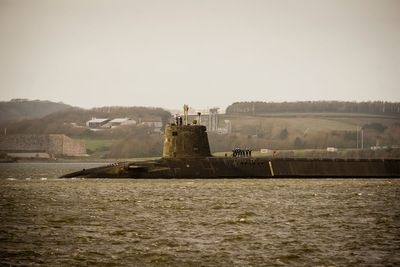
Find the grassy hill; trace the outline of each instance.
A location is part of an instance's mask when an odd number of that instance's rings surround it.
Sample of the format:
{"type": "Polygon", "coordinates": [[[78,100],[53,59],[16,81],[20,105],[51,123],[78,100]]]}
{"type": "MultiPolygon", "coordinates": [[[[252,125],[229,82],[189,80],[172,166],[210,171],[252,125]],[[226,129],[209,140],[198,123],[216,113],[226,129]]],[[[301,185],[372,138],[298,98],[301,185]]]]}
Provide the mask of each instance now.
{"type": "Polygon", "coordinates": [[[5,102],[0,102],[0,122],[5,122],[19,120],[28,119],[41,118],[52,113],[72,108],[72,106],[62,103],[61,102],[57,103],[49,101],[34,100],[20,99],[15,99],[5,102]]]}
{"type": "Polygon", "coordinates": [[[230,120],[232,127],[232,134],[223,137],[214,133],[210,133],[210,143],[213,151],[229,151],[234,147],[250,147],[256,150],[263,148],[275,150],[308,149],[325,149],[328,147],[335,147],[345,149],[350,149],[357,148],[357,138],[358,140],[358,147],[363,141],[364,148],[369,148],[372,146],[396,146],[400,145],[400,119],[397,117],[371,114],[349,113],[275,113],[266,115],[220,115],[220,128],[225,126],[225,120],[230,120]]]}
{"type": "Polygon", "coordinates": [[[233,132],[247,132],[256,134],[256,131],[261,130],[267,131],[281,130],[282,128],[286,128],[302,132],[306,131],[330,131],[334,130],[345,131],[345,130],[352,131],[354,130],[359,126],[371,123],[379,123],[386,126],[389,126],[396,123],[400,123],[400,118],[385,116],[365,114],[354,114],[348,113],[344,114],[334,113],[302,113],[280,114],[251,116],[241,115],[222,115],[220,120],[231,120],[232,122],[233,132]]]}

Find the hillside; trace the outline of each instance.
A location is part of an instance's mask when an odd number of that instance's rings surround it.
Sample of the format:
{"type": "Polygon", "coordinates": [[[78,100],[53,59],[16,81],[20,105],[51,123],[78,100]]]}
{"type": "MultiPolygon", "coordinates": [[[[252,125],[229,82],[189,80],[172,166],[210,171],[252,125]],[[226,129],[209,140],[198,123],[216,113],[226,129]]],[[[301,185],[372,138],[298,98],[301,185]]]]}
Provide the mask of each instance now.
{"type": "Polygon", "coordinates": [[[72,108],[52,113],[42,118],[29,119],[17,121],[0,122],[0,129],[6,129],[7,135],[18,134],[65,134],[72,138],[84,141],[88,149],[88,153],[98,157],[128,157],[161,155],[163,138],[160,132],[155,131],[149,126],[139,122],[159,121],[164,125],[171,119],[171,114],[167,111],[160,108],[144,107],[103,107],[90,109],[72,108]],[[89,129],[85,123],[94,117],[99,118],[123,118],[128,117],[135,120],[138,124],[130,125],[126,125],[113,128],[97,129],[89,129]]]}
{"type": "Polygon", "coordinates": [[[5,122],[22,120],[27,119],[41,118],[52,113],[64,110],[71,108],[71,106],[63,103],[57,103],[49,101],[34,100],[20,99],[14,99],[7,102],[0,102],[0,122],[5,122]]]}
{"type": "MultiPolygon", "coordinates": [[[[235,147],[250,148],[254,150],[267,149],[271,150],[314,149],[325,151],[327,147],[350,150],[363,147],[369,149],[374,146],[379,147],[400,147],[400,117],[392,113],[386,114],[351,112],[307,112],[276,112],[252,114],[246,113],[230,113],[218,115],[218,128],[224,128],[229,120],[231,132],[227,134],[221,134],[208,130],[211,152],[230,151],[235,147]]],[[[73,138],[84,141],[90,154],[96,157],[129,158],[134,157],[161,156],[163,140],[162,134],[139,122],[150,121],[161,121],[164,125],[171,120],[171,114],[164,109],[147,107],[101,107],[92,109],[70,108],[55,112],[41,118],[8,122],[0,122],[0,129],[7,129],[7,134],[65,134],[73,138]],[[88,129],[85,123],[93,117],[102,118],[114,118],[129,117],[137,121],[137,125],[128,125],[108,129],[94,130],[88,129]]],[[[202,122],[207,125],[208,115],[203,115],[202,122]]]]}
{"type": "Polygon", "coordinates": [[[354,149],[364,147],[364,149],[400,146],[400,103],[376,101],[370,102],[319,101],[318,101],[304,101],[300,102],[284,102],[280,103],[268,102],[237,102],[227,107],[225,114],[219,116],[219,127],[226,128],[225,121],[230,120],[231,134],[224,136],[214,133],[210,133],[210,142],[213,152],[222,151],[229,151],[234,147],[249,147],[255,150],[265,149],[276,150],[309,149],[319,149],[324,150],[328,147],[333,147],[341,149],[354,149]]]}
{"type": "Polygon", "coordinates": [[[363,147],[369,149],[373,146],[400,146],[400,119],[396,117],[366,114],[353,113],[276,113],[274,114],[253,116],[249,115],[220,115],[219,119],[220,123],[219,127],[225,127],[224,120],[229,120],[231,124],[231,134],[225,135],[210,133],[210,144],[213,152],[222,151],[229,151],[234,147],[249,147],[255,150],[259,150],[263,148],[276,150],[293,149],[325,149],[328,147],[334,147],[346,149],[350,149],[357,148],[357,141],[359,149],[363,144],[363,147]]]}

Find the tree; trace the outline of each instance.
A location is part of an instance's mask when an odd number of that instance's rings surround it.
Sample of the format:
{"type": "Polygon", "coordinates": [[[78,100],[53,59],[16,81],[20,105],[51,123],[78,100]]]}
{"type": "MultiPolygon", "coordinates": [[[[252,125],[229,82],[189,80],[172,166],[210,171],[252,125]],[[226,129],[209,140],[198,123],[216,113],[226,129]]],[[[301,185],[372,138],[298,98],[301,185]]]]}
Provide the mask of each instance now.
{"type": "Polygon", "coordinates": [[[302,138],[296,137],[295,141],[294,142],[294,147],[297,148],[303,148],[304,144],[302,140],[300,139],[302,138]]]}
{"type": "Polygon", "coordinates": [[[282,130],[279,135],[280,139],[284,140],[287,139],[288,135],[288,131],[286,128],[282,130]]]}
{"type": "Polygon", "coordinates": [[[373,123],[366,124],[362,126],[362,129],[371,129],[376,131],[380,133],[383,133],[386,129],[387,127],[383,125],[380,123],[373,122],[373,123]]]}

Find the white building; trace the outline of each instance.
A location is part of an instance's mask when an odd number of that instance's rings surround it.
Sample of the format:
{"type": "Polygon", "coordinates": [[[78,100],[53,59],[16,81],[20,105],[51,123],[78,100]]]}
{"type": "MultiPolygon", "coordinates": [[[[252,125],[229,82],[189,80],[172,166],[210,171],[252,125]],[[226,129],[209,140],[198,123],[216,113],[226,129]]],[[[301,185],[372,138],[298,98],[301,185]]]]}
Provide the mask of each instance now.
{"type": "Polygon", "coordinates": [[[110,119],[106,118],[92,118],[92,119],[86,122],[86,126],[90,128],[100,128],[104,125],[110,121],[110,119]]]}
{"type": "Polygon", "coordinates": [[[336,152],[339,150],[337,148],[333,147],[327,147],[327,152],[336,152]]]}
{"type": "Polygon", "coordinates": [[[135,120],[128,118],[115,118],[108,122],[104,125],[101,127],[106,128],[110,128],[122,126],[127,125],[135,125],[137,122],[135,120]]]}

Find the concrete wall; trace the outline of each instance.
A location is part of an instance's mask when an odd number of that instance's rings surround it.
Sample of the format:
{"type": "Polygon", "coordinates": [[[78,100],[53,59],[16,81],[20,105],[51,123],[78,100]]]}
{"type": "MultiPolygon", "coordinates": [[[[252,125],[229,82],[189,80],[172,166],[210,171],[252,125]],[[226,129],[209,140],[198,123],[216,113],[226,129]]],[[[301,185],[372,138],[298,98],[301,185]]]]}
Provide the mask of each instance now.
{"type": "Polygon", "coordinates": [[[46,152],[47,150],[50,154],[59,155],[63,155],[63,135],[49,135],[49,141],[48,146],[46,152]]]}
{"type": "Polygon", "coordinates": [[[47,150],[48,144],[48,135],[9,135],[7,136],[0,136],[0,151],[5,151],[26,152],[43,152],[47,150]]]}
{"type": "Polygon", "coordinates": [[[86,148],[84,144],[78,141],[72,139],[65,135],[52,134],[50,135],[16,135],[0,136],[0,151],[15,152],[46,152],[50,154],[56,155],[77,156],[86,155],[86,148]]]}
{"type": "Polygon", "coordinates": [[[86,154],[86,149],[85,145],[81,142],[74,140],[65,135],[62,135],[62,145],[63,143],[62,150],[62,154],[71,156],[80,155],[86,154]]]}

